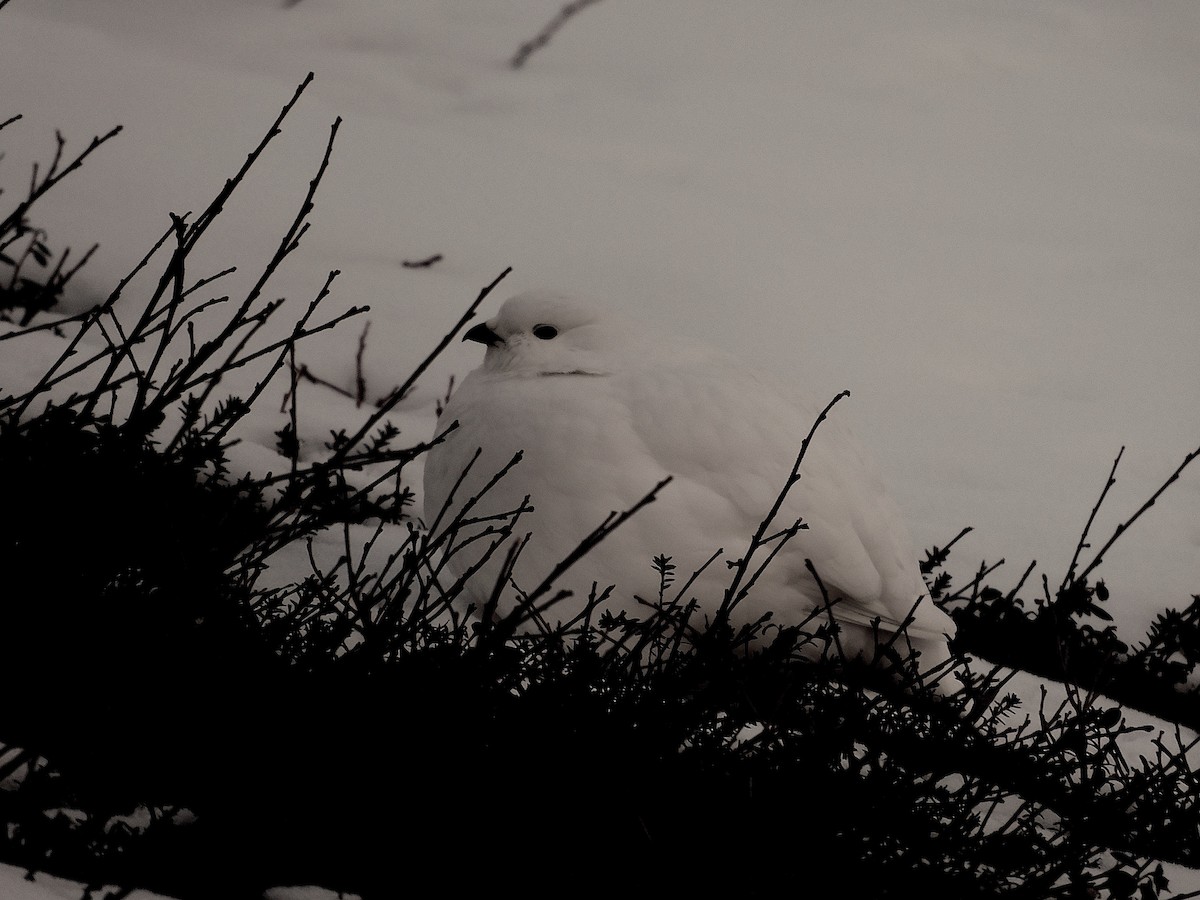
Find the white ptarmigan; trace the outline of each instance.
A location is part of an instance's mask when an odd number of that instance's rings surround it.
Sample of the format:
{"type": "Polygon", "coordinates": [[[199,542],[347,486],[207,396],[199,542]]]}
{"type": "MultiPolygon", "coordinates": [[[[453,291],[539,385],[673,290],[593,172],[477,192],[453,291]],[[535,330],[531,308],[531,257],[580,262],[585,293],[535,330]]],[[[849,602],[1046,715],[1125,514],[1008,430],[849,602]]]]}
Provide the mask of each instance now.
{"type": "MultiPolygon", "coordinates": [[[[716,350],[682,345],[671,335],[653,334],[593,304],[545,292],[521,294],[506,301],[494,318],[469,330],[464,338],[485,344],[485,358],[453,393],[438,422],[438,434],[459,423],[427,456],[424,505],[426,523],[442,531],[519,450],[524,458],[468,510],[470,519],[493,517],[516,509],[527,495],[533,509],[521,517],[510,540],[531,535],[515,566],[499,611],[511,609],[518,590],[531,591],[610,514],[631,508],[668,474],[672,482],[554,583],[574,595],[548,611],[548,619],[565,621],[578,611],[594,587],[616,586],[605,606],[644,618],[648,611],[635,597],[657,600],[661,581],[651,558],[666,554],[676,566],[678,588],[719,549],[724,553],[687,590],[709,617],[718,609],[731,576],[727,560],[739,558],[787,482],[797,455],[821,409],[784,395],[751,369],[716,350]]],[[[786,543],[730,617],[735,626],[770,612],[777,625],[797,625],[828,604],[805,563],[810,560],[831,600],[844,653],[867,656],[875,641],[873,622],[886,639],[912,614],[905,635],[926,669],[947,659],[952,620],[930,601],[903,518],[860,446],[838,419],[836,410],[817,428],[794,483],[768,533],[781,531],[799,519],[807,525],[786,543]]],[[[467,583],[466,596],[480,608],[491,594],[506,553],[502,545],[467,583]]],[[[459,576],[480,559],[490,539],[470,541],[450,558],[449,567],[459,576]]],[[[455,543],[501,523],[493,519],[461,529],[455,543]]]]}

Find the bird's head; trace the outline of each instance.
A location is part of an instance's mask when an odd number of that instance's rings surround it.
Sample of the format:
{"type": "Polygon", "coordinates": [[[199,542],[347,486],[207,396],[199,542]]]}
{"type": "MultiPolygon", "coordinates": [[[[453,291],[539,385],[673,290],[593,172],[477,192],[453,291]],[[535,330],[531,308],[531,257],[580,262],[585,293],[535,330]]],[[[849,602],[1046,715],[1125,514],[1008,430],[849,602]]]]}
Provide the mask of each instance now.
{"type": "Polygon", "coordinates": [[[546,292],[529,292],[511,298],[503,303],[496,316],[468,330],[463,339],[483,343],[487,348],[482,368],[485,372],[530,376],[611,374],[620,367],[619,357],[631,347],[629,327],[617,317],[600,311],[594,306],[561,294],[546,292]]]}

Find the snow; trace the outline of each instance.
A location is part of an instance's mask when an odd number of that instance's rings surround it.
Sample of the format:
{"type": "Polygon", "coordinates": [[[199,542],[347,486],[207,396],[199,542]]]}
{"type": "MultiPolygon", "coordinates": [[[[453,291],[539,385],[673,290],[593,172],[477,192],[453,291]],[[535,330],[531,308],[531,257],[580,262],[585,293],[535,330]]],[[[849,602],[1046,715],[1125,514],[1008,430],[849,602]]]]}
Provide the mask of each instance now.
{"type": "MultiPolygon", "coordinates": [[[[750,13],[726,5],[594,3],[514,72],[505,61],[560,8],[555,1],[464,4],[307,0],[285,11],[273,0],[193,2],[17,0],[4,10],[0,38],[5,111],[27,116],[6,134],[5,179],[20,184],[28,161],[47,157],[56,126],[76,145],[120,122],[126,131],[38,208],[55,246],[103,243],[77,304],[107,291],[164,228],[166,210],[200,209],[239,162],[310,68],[318,78],[208,244],[205,261],[256,271],[295,209],[335,115],[345,119],[306,245],[274,287],[299,304],[337,267],[334,303],[372,305],[367,380],[380,394],[406,374],[481,287],[508,265],[515,268],[496,298],[541,285],[582,293],[768,365],[816,396],[852,389],[844,411],[877,455],[922,547],[945,543],[965,525],[976,526],[951,559],[956,573],[1005,557],[1011,584],[1032,559],[1057,585],[1118,448],[1127,446],[1117,482],[1092,534],[1106,538],[1200,441],[1195,355],[1200,323],[1192,308],[1198,277],[1200,110],[1192,89],[1200,72],[1200,8],[1185,0],[1136,15],[1126,4],[915,3],[885,7],[758,2],[750,13]],[[400,260],[445,255],[430,269],[403,269],[400,260]]],[[[1164,605],[1183,606],[1200,583],[1200,474],[1190,471],[1112,551],[1102,572],[1118,602],[1118,621],[1136,632],[1164,605]]],[[[350,381],[357,325],[309,344],[310,362],[332,380],[350,381]]],[[[469,348],[455,347],[424,381],[414,403],[443,394],[448,376],[476,364],[469,348]]]]}
{"type": "MultiPolygon", "coordinates": [[[[725,346],[817,397],[852,390],[839,408],[876,456],[921,548],[944,544],[967,524],[976,527],[950,557],[959,581],[983,559],[1009,561],[992,582],[1009,588],[1031,560],[1057,586],[1119,447],[1128,449],[1091,535],[1098,547],[1200,443],[1197,365],[1200,213],[1200,4],[1162,0],[1151,7],[1090,0],[916,0],[903,4],[606,0],[587,7],[515,72],[506,61],[560,10],[561,1],[305,0],[285,10],[279,0],[12,0],[0,13],[0,117],[25,116],[3,132],[3,209],[16,200],[34,160],[48,161],[58,127],[76,151],[118,123],[125,131],[37,206],[35,216],[53,248],[103,245],[63,306],[78,311],[106,294],[168,226],[167,211],[201,210],[233,172],[310,69],[317,78],[192,262],[195,275],[239,265],[221,290],[232,293],[250,284],[298,207],[336,116],[344,118],[309,234],[267,291],[298,307],[317,293],[329,269],[341,269],[327,313],[369,303],[365,374],[372,397],[402,382],[480,290],[508,266],[515,268],[481,312],[490,317],[505,296],[543,286],[586,295],[638,315],[658,331],[725,346]],[[445,258],[427,269],[400,265],[438,253],[445,258]]],[[[1136,640],[1159,608],[1184,605],[1200,587],[1200,469],[1189,470],[1109,553],[1101,569],[1121,633],[1136,640]]],[[[478,362],[477,347],[455,343],[394,417],[412,443],[430,436],[437,397],[478,362]]],[[[307,341],[304,362],[324,378],[351,387],[360,322],[307,341]]],[[[324,389],[302,385],[301,432],[312,445],[367,413],[324,389]]],[[[279,469],[273,434],[283,423],[272,398],[236,458],[247,467],[279,469]]],[[[38,371],[9,341],[0,354],[0,382],[7,387],[38,371]]]]}
{"type": "MultiPolygon", "coordinates": [[[[27,878],[23,869],[0,862],[0,895],[6,900],[79,900],[83,896],[85,886],[81,883],[38,872],[27,878]]],[[[341,894],[314,886],[275,887],[264,893],[263,900],[356,900],[352,895],[341,894]]],[[[161,895],[140,889],[118,895],[129,900],[161,900],[161,895]]],[[[100,898],[119,894],[114,886],[90,886],[93,897],[100,898]]]]}

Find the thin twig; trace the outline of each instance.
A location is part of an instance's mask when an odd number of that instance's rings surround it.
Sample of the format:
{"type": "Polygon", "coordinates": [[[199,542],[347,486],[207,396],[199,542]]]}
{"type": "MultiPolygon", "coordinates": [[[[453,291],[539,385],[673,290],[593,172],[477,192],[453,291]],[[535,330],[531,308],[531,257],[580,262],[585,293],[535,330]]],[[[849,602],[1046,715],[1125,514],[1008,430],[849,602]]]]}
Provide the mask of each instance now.
{"type": "Polygon", "coordinates": [[[1092,561],[1080,574],[1077,580],[1085,579],[1094,569],[1100,565],[1104,555],[1124,532],[1153,505],[1166,489],[1178,479],[1182,473],[1200,454],[1200,447],[1186,455],[1178,467],[1143,505],[1125,522],[1118,525],[1113,534],[1096,555],[1092,561]]]}
{"type": "Polygon", "coordinates": [[[1011,603],[1036,566],[1037,560],[1032,560],[1016,584],[1006,596],[1006,602],[1011,603]]]}
{"type": "Polygon", "coordinates": [[[281,125],[308,86],[314,80],[314,74],[310,71],[296,89],[291,99],[284,105],[265,135],[251,152],[237,173],[226,181],[225,185],[212,202],[197,218],[189,238],[189,247],[195,244],[223,209],[226,202],[274,137],[282,133],[281,125]]]}
{"type": "Polygon", "coordinates": [[[366,392],[366,385],[363,367],[367,336],[371,324],[369,320],[365,322],[364,327],[359,337],[358,346],[355,358],[355,395],[356,407],[360,407],[364,401],[366,392]]]}
{"type": "MultiPolygon", "coordinates": [[[[568,555],[558,562],[552,570],[528,596],[529,608],[540,614],[546,611],[550,604],[539,607],[534,605],[538,598],[549,592],[555,581],[609,535],[640,510],[657,499],[657,495],[674,479],[671,475],[661,480],[646,494],[632,506],[623,511],[610,513],[608,517],[582,540],[568,555]]],[[[514,626],[526,618],[520,615],[513,624],[514,626]]]]}
{"type": "Polygon", "coordinates": [[[817,429],[837,403],[851,394],[848,390],[843,390],[830,401],[817,417],[803,440],[796,459],[786,482],[779,492],[771,508],[759,524],[751,539],[746,552],[737,562],[733,579],[727,589],[718,614],[726,616],[736,603],[744,596],[745,592],[741,585],[747,574],[751,557],[763,543],[764,536],[781,508],[792,488],[800,479],[800,467],[805,457],[810,443],[817,429]]]}
{"type": "MultiPolygon", "coordinates": [[[[172,324],[182,305],[186,254],[181,252],[185,240],[186,224],[182,218],[171,216],[177,245],[163,278],[168,279],[172,290],[172,295],[166,306],[166,321],[150,362],[146,369],[146,377],[139,378],[138,385],[131,411],[131,417],[138,415],[144,409],[153,380],[153,375],[157,370],[166,351],[172,335],[172,324]]],[[[128,357],[131,363],[135,363],[133,354],[129,352],[128,357]]],[[[149,325],[149,318],[144,318],[145,323],[149,325]]]]}
{"type": "MultiPolygon", "coordinates": [[[[352,400],[356,399],[355,393],[316,375],[304,364],[293,366],[294,379],[303,380],[311,384],[326,388],[341,396],[352,400]]],[[[284,409],[288,401],[288,395],[284,395],[284,409]]]]}
{"type": "MultiPolygon", "coordinates": [[[[449,527],[443,533],[439,529],[441,522],[450,511],[455,496],[465,481],[468,474],[481,457],[483,448],[479,448],[475,452],[456,480],[432,523],[427,523],[430,547],[435,547],[442,542],[442,534],[449,535],[460,529],[466,522],[467,515],[488,492],[506,476],[511,469],[520,463],[524,456],[523,451],[517,451],[504,466],[499,469],[479,491],[469,498],[460,510],[454,515],[449,527]]],[[[436,439],[440,440],[459,426],[456,420],[436,439]]]]}
{"type": "Polygon", "coordinates": [[[456,323],[444,336],[438,344],[416,368],[404,383],[379,402],[378,408],[342,446],[334,452],[333,460],[337,460],[349,452],[351,448],[361,442],[406,395],[413,385],[432,363],[445,349],[466,324],[474,317],[477,309],[502,280],[513,270],[509,266],[488,285],[482,289],[477,297],[456,323]]]}
{"type": "MultiPolygon", "coordinates": [[[[217,351],[247,319],[247,315],[268,281],[282,262],[298,245],[299,238],[307,228],[306,218],[313,211],[315,194],[329,163],[341,120],[338,116],[331,127],[326,147],[317,171],[312,179],[300,208],[269,261],[241,304],[219,335],[203,347],[197,357],[186,366],[176,381],[182,382],[187,379],[217,351]]],[[[234,362],[245,346],[248,336],[236,346],[216,372],[221,373],[246,363],[265,352],[272,352],[279,344],[234,362]]],[[[204,380],[207,384],[201,398],[202,402],[208,398],[218,379],[207,375],[187,381],[179,391],[184,392],[204,380]]],[[[311,73],[277,120],[272,133],[278,133],[278,123],[312,78],[311,73]]],[[[211,205],[200,218],[215,214],[211,205]]],[[[317,331],[331,326],[347,316],[343,315],[317,331]]],[[[194,244],[194,240],[183,245],[185,254],[194,244]]],[[[356,308],[346,315],[358,314],[366,308],[356,308]]],[[[164,385],[159,396],[169,393],[164,385]]],[[[260,152],[270,134],[259,147],[260,152]]]]}
{"type": "MultiPolygon", "coordinates": [[[[295,341],[299,341],[312,335],[335,327],[343,321],[368,312],[370,307],[352,307],[324,323],[293,333],[245,356],[241,356],[224,363],[219,371],[223,373],[242,367],[264,356],[275,352],[295,341]]],[[[212,383],[216,373],[205,373],[196,377],[181,387],[184,392],[207,382],[212,383]]],[[[277,301],[258,315],[248,320],[256,328],[266,321],[266,317],[278,309],[281,303],[277,301]]],[[[328,281],[322,289],[322,295],[328,293],[328,281]]],[[[331,276],[338,274],[335,269],[331,276]]]]}
{"type": "MultiPolygon", "coordinates": [[[[219,371],[223,373],[261,356],[268,355],[275,350],[279,351],[266,373],[260,378],[245,401],[246,410],[251,409],[268,385],[283,366],[289,349],[302,339],[310,335],[336,326],[339,322],[365,311],[366,308],[353,308],[335,319],[310,329],[304,329],[308,319],[329,294],[332,283],[340,272],[333,270],[328,275],[325,283],[294,328],[290,339],[284,339],[245,358],[231,363],[219,371]]],[[[223,437],[235,423],[231,419],[218,433],[217,437],[223,437]]]]}
{"type": "Polygon", "coordinates": [[[87,157],[97,149],[122,131],[124,127],[118,125],[102,136],[94,137],[86,148],[60,172],[58,168],[65,142],[60,134],[56,134],[57,148],[55,158],[41,183],[37,181],[37,166],[34,167],[34,174],[27,197],[0,223],[0,234],[6,233],[24,220],[26,213],[43,195],[68,175],[78,169],[87,157]]]}
{"type": "Polygon", "coordinates": [[[957,542],[973,530],[972,526],[966,526],[944,546],[940,548],[935,545],[931,551],[927,551],[927,559],[920,564],[921,574],[929,574],[944,563],[948,556],[950,551],[957,542]]]}
{"type": "Polygon", "coordinates": [[[414,269],[419,268],[427,268],[432,266],[443,259],[443,255],[438,253],[421,260],[402,260],[401,265],[406,268],[414,269]]]}
{"type": "Polygon", "coordinates": [[[1108,492],[1116,482],[1115,474],[1126,446],[1122,446],[1115,458],[1109,475],[1097,501],[1086,522],[1070,563],[1059,590],[1060,593],[1064,592],[1069,584],[1075,580],[1075,573],[1080,555],[1085,548],[1091,548],[1087,541],[1087,536],[1098,512],[1108,492]]]}
{"type": "Polygon", "coordinates": [[[291,432],[292,445],[288,452],[291,476],[295,476],[297,471],[299,456],[298,407],[298,388],[297,373],[295,361],[295,344],[293,343],[286,349],[289,357],[291,379],[289,394],[291,398],[289,417],[291,432]]]}
{"type": "Polygon", "coordinates": [[[832,600],[828,591],[815,566],[810,559],[806,558],[805,565],[818,587],[823,601],[823,608],[826,613],[830,626],[828,630],[830,634],[839,659],[845,662],[847,658],[839,636],[841,626],[833,612],[832,607],[836,601],[832,600]]]}
{"type": "MultiPolygon", "coordinates": [[[[156,242],[127,276],[121,280],[105,302],[82,316],[82,324],[58,358],[47,368],[33,388],[20,397],[14,397],[10,402],[21,403],[16,412],[17,419],[23,417],[35,399],[51,386],[70,374],[55,378],[58,371],[70,359],[85,336],[113,306],[123,290],[136,274],[144,268],[173,232],[173,225],[156,242]]],[[[34,328],[21,332],[13,333],[15,337],[41,328],[34,328]]]]}
{"type": "Polygon", "coordinates": [[[510,67],[514,69],[520,69],[532,54],[546,45],[557,31],[562,28],[571,17],[599,0],[574,0],[565,5],[547,25],[531,40],[521,45],[517,52],[510,61],[510,67]]]}

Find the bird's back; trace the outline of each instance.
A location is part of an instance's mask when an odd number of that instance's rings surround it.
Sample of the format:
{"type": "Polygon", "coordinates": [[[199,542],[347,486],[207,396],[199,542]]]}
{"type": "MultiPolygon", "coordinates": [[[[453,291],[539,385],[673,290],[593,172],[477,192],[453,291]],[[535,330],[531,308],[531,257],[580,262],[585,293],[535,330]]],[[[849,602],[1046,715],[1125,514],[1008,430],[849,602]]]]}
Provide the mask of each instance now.
{"type": "Polygon", "coordinates": [[[775,623],[794,626],[829,610],[843,628],[843,650],[871,653],[875,630],[894,633],[917,607],[906,632],[935,663],[945,658],[952,621],[929,602],[904,520],[871,461],[845,425],[841,405],[816,429],[800,467],[800,479],[788,487],[793,465],[825,402],[808,405],[727,355],[623,322],[592,305],[545,293],[511,298],[494,318],[469,330],[467,337],[487,347],[483,364],[468,376],[449,401],[438,428],[457,420],[459,427],[433,450],[426,463],[426,520],[444,533],[458,512],[468,508],[472,522],[459,529],[450,567],[461,574],[479,565],[466,593],[478,606],[491,596],[506,553],[502,546],[483,564],[504,517],[530,501],[508,540],[529,538],[502,593],[502,610],[533,589],[611,515],[633,508],[667,475],[672,481],[555,583],[575,594],[549,617],[570,620],[594,589],[615,585],[607,606],[641,616],[647,611],[637,598],[656,600],[664,584],[651,560],[670,556],[679,588],[710,618],[722,604],[735,562],[745,557],[752,537],[785,489],[787,493],[749,567],[772,560],[731,615],[735,625],[755,621],[768,612],[775,623]],[[486,484],[519,452],[523,461],[482,496],[486,484]],[[779,535],[798,521],[804,525],[785,545],[779,535]]]}
{"type": "MultiPolygon", "coordinates": [[[[528,592],[611,513],[631,508],[665,475],[674,478],[660,495],[590,553],[558,585],[574,590],[576,598],[557,611],[568,619],[593,585],[617,585],[610,605],[637,614],[646,612],[634,597],[656,598],[661,584],[651,558],[670,555],[682,584],[719,549],[724,558],[709,566],[689,590],[710,613],[720,603],[731,574],[725,560],[737,559],[785,486],[796,456],[818,413],[783,398],[771,385],[722,355],[696,350],[665,361],[652,359],[612,375],[570,375],[542,378],[471,374],[448,404],[441,422],[459,421],[459,428],[427,463],[427,516],[436,516],[451,486],[478,447],[484,453],[460,489],[458,505],[477,492],[518,450],[525,458],[473,511],[492,515],[517,508],[527,494],[534,509],[521,520],[515,532],[532,536],[513,574],[518,585],[528,592]]],[[[799,518],[807,525],[774,560],[749,597],[741,602],[735,621],[752,621],[768,611],[779,624],[798,624],[825,598],[805,565],[810,559],[844,620],[867,629],[877,616],[885,628],[898,626],[925,591],[903,520],[876,470],[835,411],[817,430],[771,531],[779,531],[799,518]]],[[[948,620],[926,600],[912,633],[933,636],[950,630],[948,620]]],[[[503,554],[498,552],[475,580],[474,598],[478,604],[489,595],[503,554]]],[[[479,543],[456,560],[459,571],[474,563],[485,544],[479,543]]]]}

